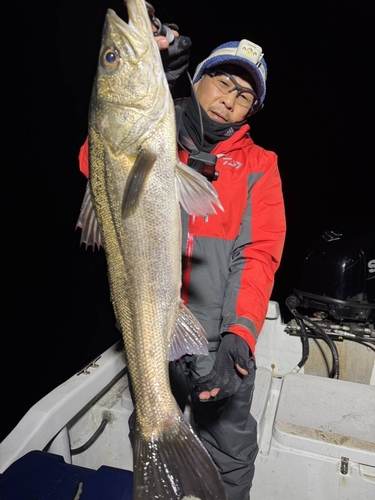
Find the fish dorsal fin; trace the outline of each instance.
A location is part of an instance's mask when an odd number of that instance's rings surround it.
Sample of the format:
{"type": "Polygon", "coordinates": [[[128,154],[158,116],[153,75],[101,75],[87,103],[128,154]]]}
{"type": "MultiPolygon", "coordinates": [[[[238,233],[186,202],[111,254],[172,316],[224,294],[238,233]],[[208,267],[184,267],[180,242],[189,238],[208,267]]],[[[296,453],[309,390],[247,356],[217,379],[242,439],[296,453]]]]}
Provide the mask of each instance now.
{"type": "Polygon", "coordinates": [[[178,199],[185,211],[191,215],[204,216],[217,213],[213,205],[217,205],[222,210],[224,210],[219,199],[216,191],[212,184],[202,175],[181,162],[178,162],[176,170],[176,175],[175,179],[178,199]]]}
{"type": "Polygon", "coordinates": [[[79,216],[76,225],[76,230],[78,227],[82,229],[81,233],[80,244],[85,243],[86,249],[90,246],[92,246],[94,251],[96,246],[99,249],[102,245],[102,240],[99,225],[97,221],[91,196],[90,186],[88,181],[86,185],[86,189],[83,201],[81,207],[79,216]]]}
{"type": "Polygon", "coordinates": [[[196,354],[208,355],[208,342],[206,337],[206,333],[202,326],[197,319],[185,305],[184,305],[182,301],[179,304],[179,313],[175,324],[173,333],[169,348],[169,360],[171,361],[177,359],[186,354],[196,354]]]}
{"type": "Polygon", "coordinates": [[[156,159],[156,154],[145,148],[140,148],[136,159],[128,177],[124,190],[122,205],[122,216],[125,218],[134,212],[137,208],[139,204],[140,198],[148,176],[154,166],[156,159]]]}

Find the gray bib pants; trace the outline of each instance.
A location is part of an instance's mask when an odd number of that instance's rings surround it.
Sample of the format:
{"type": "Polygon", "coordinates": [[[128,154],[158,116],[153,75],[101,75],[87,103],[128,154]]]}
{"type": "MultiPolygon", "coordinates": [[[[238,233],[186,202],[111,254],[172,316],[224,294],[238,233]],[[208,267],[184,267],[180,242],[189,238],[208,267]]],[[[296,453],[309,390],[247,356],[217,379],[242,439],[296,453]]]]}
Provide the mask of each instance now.
{"type": "Polygon", "coordinates": [[[195,381],[200,377],[207,374],[211,371],[217,352],[210,352],[208,356],[184,356],[179,360],[170,362],[170,378],[172,391],[183,412],[189,401],[193,418],[192,424],[196,432],[212,458],[221,475],[227,495],[227,500],[248,500],[254,474],[254,463],[258,452],[257,435],[257,422],[250,413],[256,370],[255,362],[252,358],[248,364],[249,374],[243,378],[240,388],[233,396],[217,401],[201,403],[194,389],[195,381]]]}

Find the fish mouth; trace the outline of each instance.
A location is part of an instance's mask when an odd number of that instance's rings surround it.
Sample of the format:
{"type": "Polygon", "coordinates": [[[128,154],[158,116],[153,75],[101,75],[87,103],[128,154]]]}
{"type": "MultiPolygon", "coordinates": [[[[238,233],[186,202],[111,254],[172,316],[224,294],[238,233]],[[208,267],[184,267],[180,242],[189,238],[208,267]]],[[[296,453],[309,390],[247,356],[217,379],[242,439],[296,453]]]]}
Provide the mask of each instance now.
{"type": "Polygon", "coordinates": [[[147,9],[144,0],[124,0],[124,3],[127,9],[128,15],[128,23],[127,23],[117,15],[115,11],[109,8],[107,11],[105,23],[105,32],[111,29],[111,25],[116,27],[127,40],[129,44],[128,49],[132,49],[132,52],[129,51],[129,56],[136,59],[139,59],[145,51],[145,40],[153,41],[153,35],[147,9]]]}

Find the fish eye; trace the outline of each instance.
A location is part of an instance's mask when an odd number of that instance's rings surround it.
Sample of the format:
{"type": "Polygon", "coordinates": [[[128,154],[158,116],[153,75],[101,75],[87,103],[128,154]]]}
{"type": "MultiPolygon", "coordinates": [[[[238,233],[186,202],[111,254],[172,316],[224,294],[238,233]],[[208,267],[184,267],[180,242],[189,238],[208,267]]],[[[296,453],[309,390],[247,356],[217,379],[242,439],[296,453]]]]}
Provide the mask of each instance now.
{"type": "Polygon", "coordinates": [[[107,69],[110,69],[116,66],[117,66],[118,61],[120,60],[120,56],[117,50],[115,49],[107,49],[104,53],[102,59],[103,66],[107,69]]]}

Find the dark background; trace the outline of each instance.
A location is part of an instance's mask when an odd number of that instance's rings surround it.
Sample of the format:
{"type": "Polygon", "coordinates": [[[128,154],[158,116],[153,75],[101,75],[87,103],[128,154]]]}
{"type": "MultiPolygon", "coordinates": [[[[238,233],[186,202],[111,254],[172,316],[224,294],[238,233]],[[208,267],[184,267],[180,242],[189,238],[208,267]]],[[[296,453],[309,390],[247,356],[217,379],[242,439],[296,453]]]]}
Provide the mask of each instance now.
{"type": "MultiPolygon", "coordinates": [[[[79,243],[80,234],[75,228],[86,183],[78,168],[78,152],[87,135],[87,111],[97,60],[105,12],[109,6],[126,19],[126,11],[121,0],[59,0],[38,6],[33,2],[4,3],[3,7],[2,72],[2,152],[2,229],[3,311],[1,351],[1,440],[12,430],[30,406],[119,339],[109,298],[104,252],[86,251],[79,243]]],[[[192,38],[190,71],[218,45],[226,41],[247,38],[263,46],[269,72],[265,108],[251,119],[252,135],[258,144],[277,153],[285,197],[288,231],[282,264],[277,274],[272,299],[279,301],[285,319],[285,299],[292,291],[309,245],[325,230],[352,228],[368,230],[374,227],[374,66],[373,11],[368,2],[296,1],[220,2],[209,0],[153,0],[156,16],[164,22],[177,22],[181,33],[192,38]]],[[[188,87],[181,81],[175,92],[189,93],[188,87]]]]}

